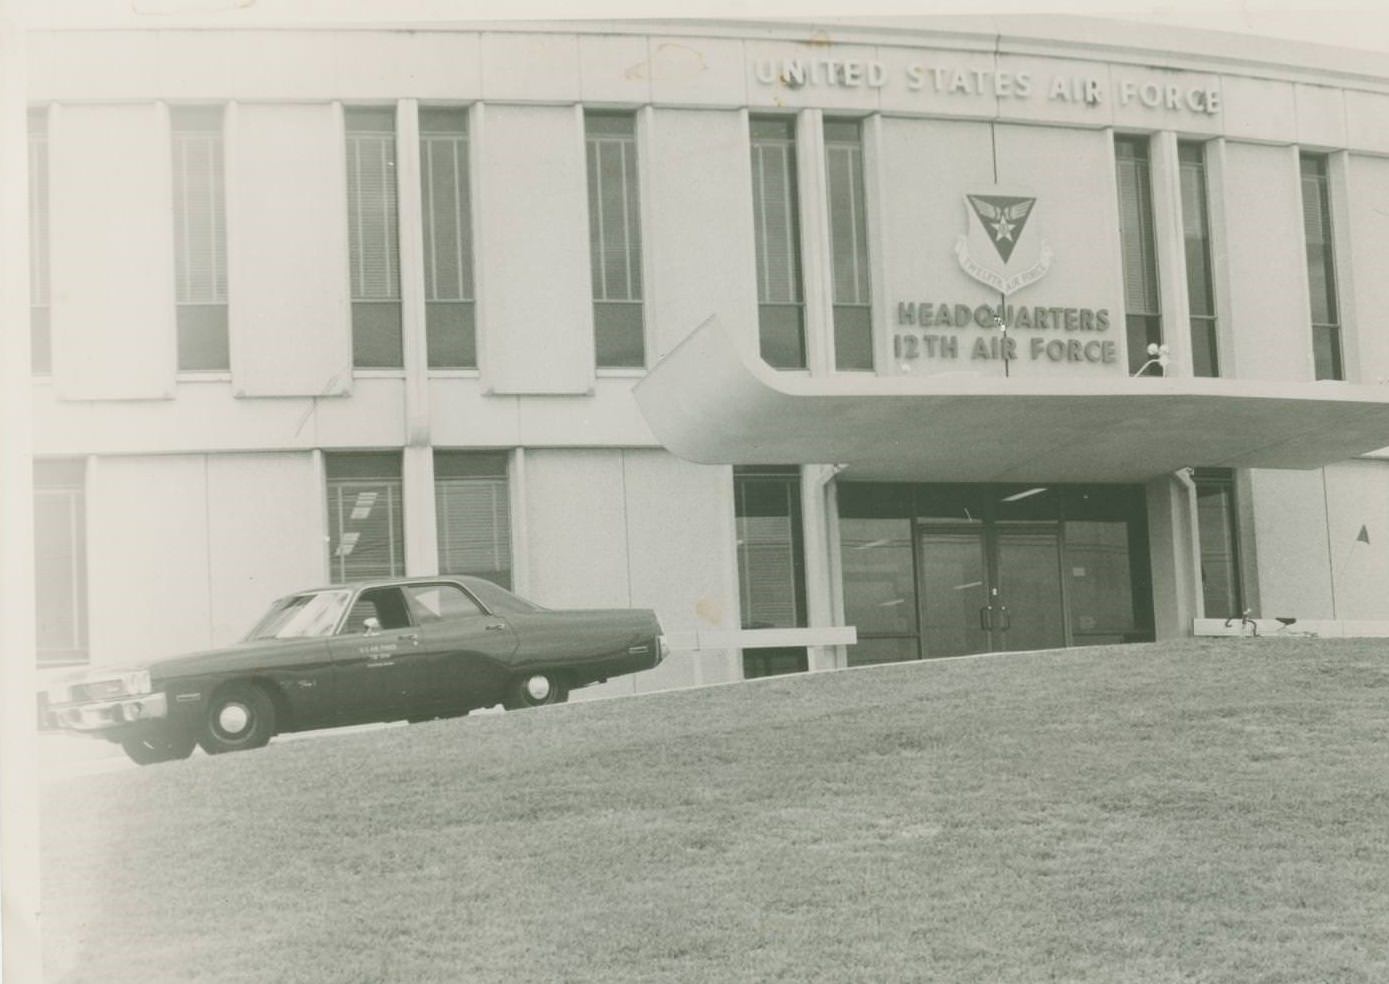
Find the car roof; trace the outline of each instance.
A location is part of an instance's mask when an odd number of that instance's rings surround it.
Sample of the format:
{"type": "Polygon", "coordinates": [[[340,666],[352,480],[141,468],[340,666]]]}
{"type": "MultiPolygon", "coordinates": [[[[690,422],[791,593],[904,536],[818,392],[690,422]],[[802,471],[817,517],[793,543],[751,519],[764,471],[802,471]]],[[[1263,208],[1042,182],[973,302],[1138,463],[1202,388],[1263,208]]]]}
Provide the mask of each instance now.
{"type": "Polygon", "coordinates": [[[346,590],[357,591],[368,588],[447,582],[459,583],[470,589],[481,583],[493,588],[502,587],[486,578],[471,575],[439,574],[439,575],[361,579],[307,588],[289,592],[281,597],[290,597],[295,595],[333,590],[346,590]]]}

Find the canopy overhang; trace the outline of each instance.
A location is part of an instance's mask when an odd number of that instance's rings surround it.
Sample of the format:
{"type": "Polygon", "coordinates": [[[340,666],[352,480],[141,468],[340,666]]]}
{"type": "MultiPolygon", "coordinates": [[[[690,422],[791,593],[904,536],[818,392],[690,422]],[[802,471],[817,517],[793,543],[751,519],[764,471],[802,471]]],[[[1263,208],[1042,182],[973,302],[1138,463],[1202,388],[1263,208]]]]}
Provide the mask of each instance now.
{"type": "Polygon", "coordinates": [[[704,464],[833,464],[847,466],[846,478],[909,481],[1036,481],[1139,482],[1186,467],[1311,469],[1389,446],[1389,387],[1336,382],[1297,383],[1197,378],[1042,378],[963,375],[901,376],[838,375],[825,377],[779,372],[738,348],[712,317],[660,361],[635,388],[635,397],[654,435],[675,455],[704,464]]]}

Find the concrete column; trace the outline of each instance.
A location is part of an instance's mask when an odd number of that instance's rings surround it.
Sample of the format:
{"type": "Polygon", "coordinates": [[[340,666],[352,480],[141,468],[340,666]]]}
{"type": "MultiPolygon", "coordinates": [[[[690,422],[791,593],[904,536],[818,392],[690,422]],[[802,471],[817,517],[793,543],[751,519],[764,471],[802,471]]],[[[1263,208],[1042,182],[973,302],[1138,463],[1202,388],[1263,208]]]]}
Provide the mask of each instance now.
{"type": "MultiPolygon", "coordinates": [[[[826,483],[833,475],[831,466],[809,465],[802,468],[800,485],[802,516],[804,571],[808,627],[825,627],[833,624],[833,608],[829,548],[827,532],[826,483]]],[[[809,662],[811,671],[835,668],[835,647],[809,646],[809,662]]]]}
{"type": "Polygon", "coordinates": [[[426,314],[423,260],[423,227],[420,170],[418,101],[406,98],[397,104],[397,143],[398,247],[400,271],[403,361],[406,376],[405,395],[406,444],[426,448],[430,442],[429,387],[427,360],[426,314]]]}
{"type": "Polygon", "coordinates": [[[884,202],[883,120],[881,114],[874,114],[863,121],[862,140],[866,235],[868,250],[872,309],[871,324],[875,369],[880,374],[897,374],[899,370],[892,358],[890,318],[891,296],[886,280],[885,258],[890,250],[882,221],[884,202]]]}
{"type": "Polygon", "coordinates": [[[1188,295],[1177,136],[1174,131],[1162,131],[1150,141],[1150,173],[1160,301],[1163,323],[1163,342],[1169,347],[1170,357],[1166,375],[1188,377],[1193,375],[1190,328],[1190,308],[1188,295]]]}
{"type": "Polygon", "coordinates": [[[1153,588],[1154,626],[1157,639],[1180,638],[1191,634],[1193,620],[1201,615],[1201,595],[1198,564],[1193,551],[1195,518],[1192,514],[1188,494],[1182,483],[1170,476],[1160,476],[1145,485],[1153,588]]]}
{"type": "Polygon", "coordinates": [[[805,109],[798,114],[796,124],[796,163],[798,183],[807,360],[807,366],[814,376],[834,371],[833,320],[833,283],[831,275],[831,244],[827,200],[827,175],[825,162],[822,112],[817,109],[805,109]]]}
{"type": "Polygon", "coordinates": [[[433,451],[431,447],[406,446],[403,450],[402,471],[402,485],[406,572],[408,576],[425,576],[438,574],[437,524],[434,485],[433,451]]]}
{"type": "Polygon", "coordinates": [[[37,755],[35,728],[36,646],[34,573],[32,448],[28,269],[26,71],[24,38],[11,21],[13,5],[0,0],[0,322],[8,327],[0,333],[0,656],[0,750],[4,753],[0,775],[0,801],[5,804],[4,824],[0,825],[0,868],[4,873],[3,979],[40,980],[37,755]]]}

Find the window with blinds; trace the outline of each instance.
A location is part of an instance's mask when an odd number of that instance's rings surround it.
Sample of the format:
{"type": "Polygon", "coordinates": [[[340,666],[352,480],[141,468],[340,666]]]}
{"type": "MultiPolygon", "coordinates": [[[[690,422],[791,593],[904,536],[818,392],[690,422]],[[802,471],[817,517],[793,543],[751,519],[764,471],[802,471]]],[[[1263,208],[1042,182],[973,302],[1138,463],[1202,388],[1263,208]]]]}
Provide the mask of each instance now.
{"type": "Polygon", "coordinates": [[[1215,377],[1220,376],[1216,317],[1204,145],[1197,142],[1181,142],[1178,146],[1181,206],[1184,238],[1188,300],[1189,304],[1193,371],[1196,376],[1215,377]]]}
{"type": "MultiPolygon", "coordinates": [[[[1149,360],[1148,345],[1162,343],[1162,333],[1153,220],[1148,138],[1143,136],[1116,136],[1115,143],[1129,370],[1134,374],[1149,360]]],[[[1145,370],[1145,374],[1160,374],[1161,370],[1154,365],[1145,370]]]]}
{"type": "Polygon", "coordinates": [[[834,304],[833,311],[836,369],[841,370],[872,370],[874,366],[872,340],[870,283],[868,259],[861,126],[860,121],[826,120],[824,126],[829,219],[830,223],[834,304]]]}
{"type": "Polygon", "coordinates": [[[477,368],[472,222],[469,182],[469,150],[466,108],[423,107],[420,111],[420,146],[427,347],[427,363],[430,368],[477,368]]]}
{"type": "Polygon", "coordinates": [[[397,212],[395,110],[390,107],[355,107],[345,110],[350,277],[352,312],[354,366],[360,368],[398,368],[403,366],[397,212]]]}
{"type": "Polygon", "coordinates": [[[28,208],[29,216],[31,371],[36,374],[48,374],[51,370],[50,297],[50,256],[48,139],[46,110],[36,109],[28,113],[28,208]]]}
{"type": "Polygon", "coordinates": [[[771,367],[787,369],[806,368],[806,357],[796,158],[795,119],[787,117],[753,117],[750,124],[753,198],[759,308],[760,355],[771,367]]]}
{"type": "Polygon", "coordinates": [[[1238,522],[1233,471],[1224,469],[1198,469],[1193,477],[1197,492],[1197,519],[1200,542],[1201,575],[1205,618],[1239,618],[1244,611],[1244,596],[1240,567],[1238,522]]]}
{"type": "Polygon", "coordinates": [[[171,110],[175,264],[178,337],[178,366],[181,371],[224,371],[229,369],[224,172],[223,115],[222,107],[177,107],[171,110]]]}
{"type": "Polygon", "coordinates": [[[645,365],[642,275],[635,116],[631,114],[589,113],[585,115],[591,267],[594,310],[596,366],[600,367],[641,367],[645,365]]]}
{"type": "Polygon", "coordinates": [[[35,460],[34,465],[34,523],[36,638],[37,659],[41,667],[88,662],[87,617],[85,501],[85,469],[83,460],[74,460],[35,460]]]}
{"type": "Polygon", "coordinates": [[[329,541],[330,579],[335,583],[384,576],[402,576],[405,570],[401,467],[401,456],[398,452],[360,453],[325,453],[329,541]]]}
{"type": "Polygon", "coordinates": [[[1327,158],[1323,155],[1302,154],[1300,158],[1302,200],[1316,379],[1340,380],[1344,378],[1327,172],[1327,158]]]}
{"type": "MultiPolygon", "coordinates": [[[[742,627],[748,629],[803,627],[806,623],[803,549],[801,523],[799,469],[793,468],[735,468],[735,514],[742,627]]],[[[744,675],[748,678],[776,673],[803,671],[808,667],[805,649],[794,647],[787,649],[749,649],[744,651],[744,675]]]]}
{"type": "Polygon", "coordinates": [[[437,533],[440,573],[477,575],[509,589],[512,584],[511,528],[507,454],[503,452],[482,452],[435,450],[434,458],[437,533]]]}

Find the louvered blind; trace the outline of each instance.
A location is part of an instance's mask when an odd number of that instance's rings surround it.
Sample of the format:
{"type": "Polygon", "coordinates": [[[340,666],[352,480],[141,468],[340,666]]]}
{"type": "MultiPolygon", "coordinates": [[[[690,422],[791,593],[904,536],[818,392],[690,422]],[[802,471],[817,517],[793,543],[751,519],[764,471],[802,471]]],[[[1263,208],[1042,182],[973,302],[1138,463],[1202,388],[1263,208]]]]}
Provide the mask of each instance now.
{"type": "Polygon", "coordinates": [[[330,577],[336,582],[383,576],[398,576],[404,574],[404,544],[400,458],[397,453],[326,454],[329,531],[330,577]]]}
{"type": "Polygon", "coordinates": [[[480,575],[509,588],[511,577],[511,533],[509,492],[506,478],[445,478],[436,480],[436,502],[440,571],[446,573],[480,575]]]}
{"type": "Polygon", "coordinates": [[[349,109],[346,113],[347,139],[347,168],[351,285],[352,300],[374,301],[399,299],[396,157],[393,110],[349,109]]]}
{"type": "Polygon", "coordinates": [[[851,122],[827,122],[825,126],[826,140],[826,158],[833,267],[834,303],[839,304],[866,305],[870,303],[869,271],[867,253],[862,147],[858,123],[851,122]]]}
{"type": "Polygon", "coordinates": [[[30,306],[46,306],[49,302],[50,264],[49,259],[49,215],[48,206],[49,194],[48,141],[46,115],[41,111],[31,112],[28,118],[29,218],[30,282],[30,306]]]}
{"type": "Polygon", "coordinates": [[[55,665],[87,661],[88,656],[86,600],[85,509],[83,465],[78,461],[36,462],[34,470],[34,536],[35,558],[36,646],[39,665],[55,665]]]}
{"type": "Polygon", "coordinates": [[[604,301],[640,301],[642,297],[637,159],[633,117],[603,114],[586,116],[591,263],[594,299],[604,301]]]}
{"type": "Polygon", "coordinates": [[[421,136],[421,175],[423,207],[426,301],[473,301],[473,267],[466,116],[464,110],[424,109],[420,113],[421,136]]]}
{"type": "Polygon", "coordinates": [[[224,158],[220,111],[175,111],[172,115],[174,202],[174,231],[176,270],[176,299],[179,304],[223,304],[227,302],[224,158]]]}
{"type": "Polygon", "coordinates": [[[794,627],[804,624],[804,593],[799,526],[798,478],[795,474],[779,475],[741,475],[735,477],[735,503],[740,592],[743,624],[745,628],[794,627]]]}
{"type": "Polygon", "coordinates": [[[1302,205],[1308,265],[1312,323],[1324,325],[1336,324],[1338,319],[1326,170],[1324,158],[1306,155],[1301,158],[1302,205]]]}
{"type": "Polygon", "coordinates": [[[1156,270],[1150,181],[1146,142],[1141,138],[1116,137],[1117,179],[1119,194],[1120,226],[1126,312],[1130,315],[1157,315],[1160,311],[1156,270]]]}
{"type": "Polygon", "coordinates": [[[759,302],[763,304],[799,304],[802,300],[795,156],[794,125],[791,121],[754,119],[752,126],[752,174],[759,302]]]}

